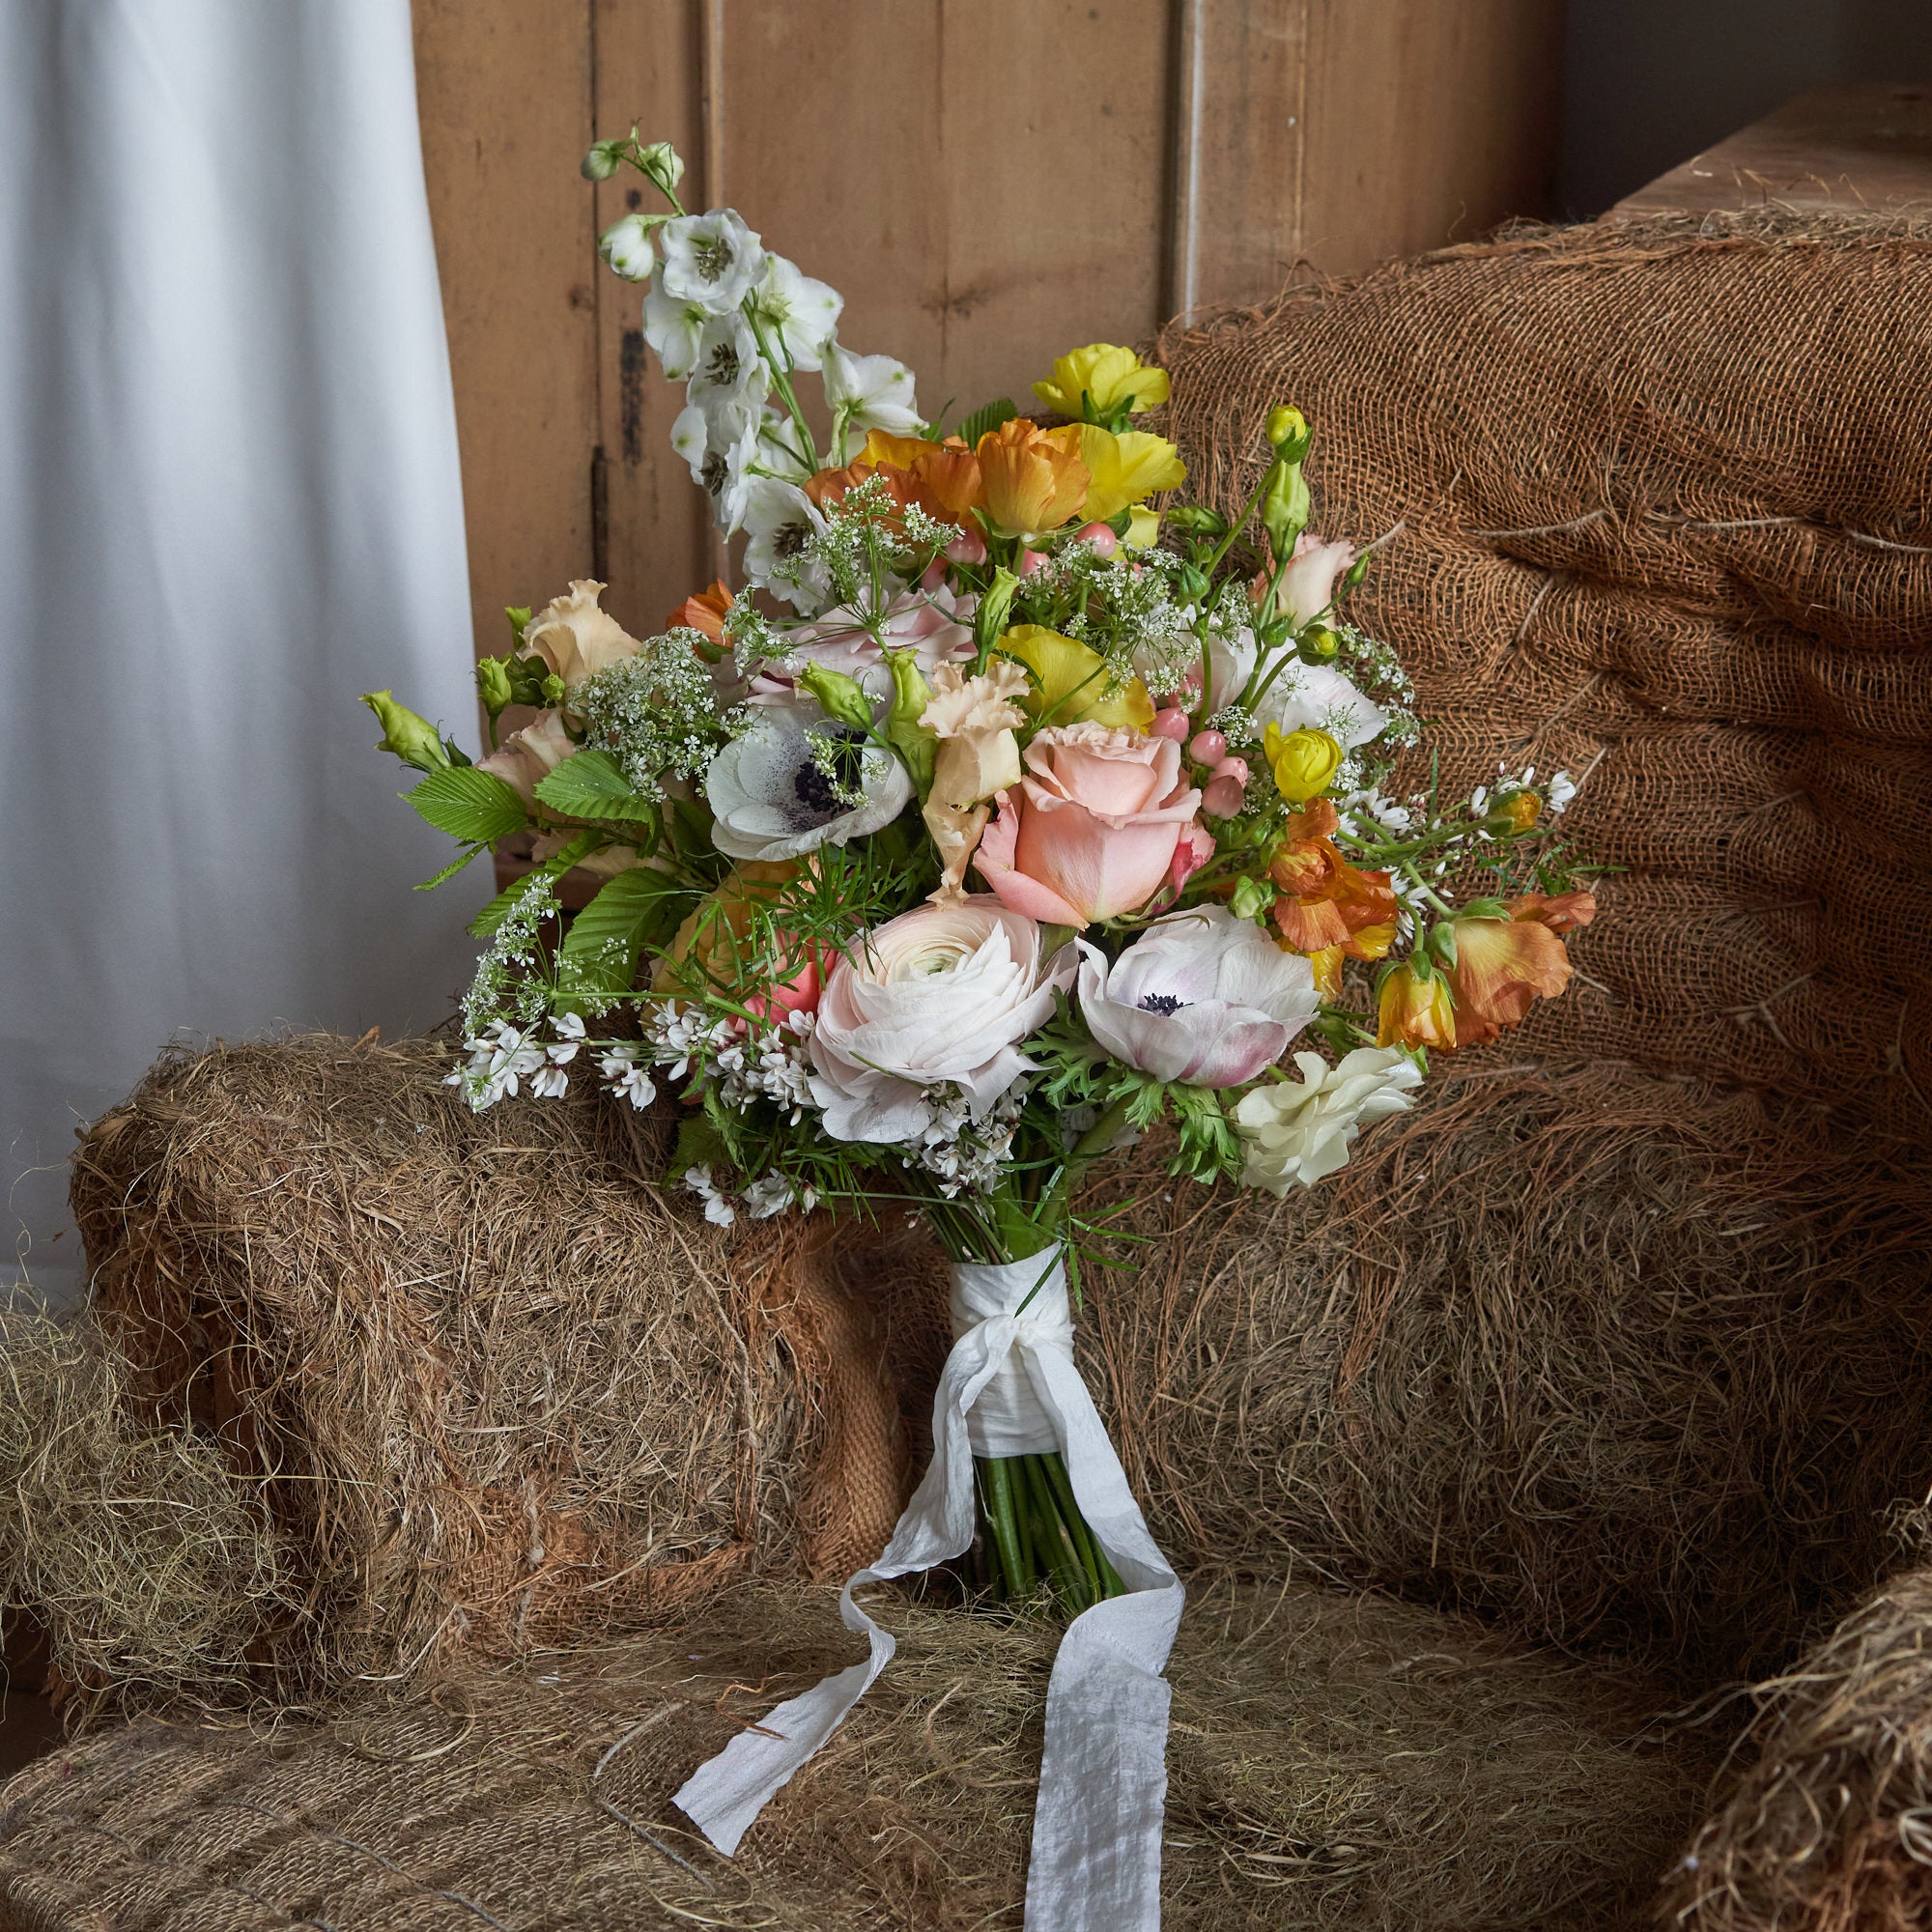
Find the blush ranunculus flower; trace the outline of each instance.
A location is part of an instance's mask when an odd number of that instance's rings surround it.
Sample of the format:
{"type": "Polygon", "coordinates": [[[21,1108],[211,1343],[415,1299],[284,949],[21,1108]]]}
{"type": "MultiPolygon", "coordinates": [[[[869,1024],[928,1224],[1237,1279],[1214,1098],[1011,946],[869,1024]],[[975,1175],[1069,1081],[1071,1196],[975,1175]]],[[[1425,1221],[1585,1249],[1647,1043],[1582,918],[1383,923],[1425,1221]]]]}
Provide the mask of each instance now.
{"type": "Polygon", "coordinates": [[[1167,915],[1151,925],[1111,965],[1092,943],[1079,941],[1078,993],[1082,1013],[1096,1041],[1122,1062],[1159,1080],[1216,1089],[1245,1084],[1276,1061],[1320,1007],[1309,961],[1280,949],[1254,924],[1214,904],[1167,915]]]}
{"type": "Polygon", "coordinates": [[[1003,902],[1033,920],[1080,927],[1144,907],[1168,879],[1178,843],[1199,809],[1202,794],[1180,775],[1180,747],[1175,740],[1090,723],[1037,731],[1023,754],[1028,771],[1018,789],[1000,793],[998,816],[982,835],[973,863],[1003,902]]]}
{"type": "Polygon", "coordinates": [[[524,631],[524,649],[542,658],[569,690],[595,672],[637,653],[640,647],[598,603],[605,585],[592,580],[572,581],[566,593],[554,599],[529,619],[524,631]]]}
{"type": "Polygon", "coordinates": [[[1339,581],[1356,560],[1359,554],[1355,546],[1346,541],[1325,541],[1306,529],[1297,536],[1293,553],[1278,591],[1278,607],[1288,615],[1294,631],[1301,631],[1331,608],[1339,581]]]}
{"type": "Polygon", "coordinates": [[[871,931],[860,950],[834,962],[824,983],[810,1042],[811,1087],[828,1133],[840,1140],[886,1144],[916,1139],[933,1121],[936,1089],[959,1088],[976,1117],[981,1117],[1033,1064],[1018,1044],[1052,1014],[1055,992],[1071,982],[1076,962],[1070,946],[1042,961],[1039,926],[987,895],[979,894],[955,903],[922,905],[871,931]]]}

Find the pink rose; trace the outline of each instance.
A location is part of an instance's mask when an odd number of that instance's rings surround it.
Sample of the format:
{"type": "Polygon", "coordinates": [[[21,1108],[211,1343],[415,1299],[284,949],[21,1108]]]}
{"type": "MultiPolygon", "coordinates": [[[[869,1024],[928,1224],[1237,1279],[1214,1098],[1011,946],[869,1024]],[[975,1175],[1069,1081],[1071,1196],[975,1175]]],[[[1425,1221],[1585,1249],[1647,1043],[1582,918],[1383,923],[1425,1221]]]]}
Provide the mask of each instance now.
{"type": "Polygon", "coordinates": [[[1038,731],[1023,753],[1028,771],[1017,791],[1001,791],[999,815],[982,835],[974,863],[1004,904],[1044,923],[1079,926],[1142,908],[1169,879],[1178,845],[1200,805],[1202,794],[1180,776],[1181,747],[1174,740],[1087,722],[1038,731]]]}

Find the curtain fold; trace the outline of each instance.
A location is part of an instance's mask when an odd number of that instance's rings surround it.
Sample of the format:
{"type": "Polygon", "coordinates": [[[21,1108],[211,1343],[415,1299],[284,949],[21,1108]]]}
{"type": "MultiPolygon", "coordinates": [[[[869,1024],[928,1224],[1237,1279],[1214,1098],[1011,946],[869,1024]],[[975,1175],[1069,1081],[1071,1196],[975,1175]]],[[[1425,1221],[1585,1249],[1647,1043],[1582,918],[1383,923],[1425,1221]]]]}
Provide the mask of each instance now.
{"type": "Polygon", "coordinates": [[[396,797],[409,776],[370,748],[380,731],[356,695],[379,686],[471,738],[470,629],[454,414],[417,129],[409,0],[11,0],[0,12],[0,582],[6,589],[0,770],[5,888],[0,931],[0,1161],[10,1236],[0,1265],[64,1300],[83,1274],[66,1220],[64,1165],[75,1124],[116,1101],[171,1037],[255,1035],[283,1023],[393,1030],[440,1018],[473,956],[462,926],[491,888],[481,867],[433,895],[412,894],[451,853],[396,797]]]}

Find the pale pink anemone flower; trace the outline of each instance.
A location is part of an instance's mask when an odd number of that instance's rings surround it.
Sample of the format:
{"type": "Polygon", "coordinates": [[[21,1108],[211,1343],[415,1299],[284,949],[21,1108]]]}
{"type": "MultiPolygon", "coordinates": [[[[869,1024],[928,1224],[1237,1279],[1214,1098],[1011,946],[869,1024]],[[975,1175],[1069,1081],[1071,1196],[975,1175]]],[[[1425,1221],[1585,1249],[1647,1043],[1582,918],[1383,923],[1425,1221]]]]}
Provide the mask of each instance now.
{"type": "Polygon", "coordinates": [[[1023,752],[1028,772],[1017,789],[1000,792],[998,816],[982,835],[973,863],[1003,902],[1034,920],[1078,927],[1144,908],[1174,874],[1177,849],[1199,811],[1202,794],[1181,776],[1179,745],[1172,739],[1089,722],[1040,730],[1023,752]]]}
{"type": "MultiPolygon", "coordinates": [[[[937,588],[909,590],[896,597],[885,614],[878,637],[856,621],[854,612],[842,606],[830,609],[811,624],[787,633],[785,643],[802,658],[858,680],[875,700],[890,700],[895,692],[883,648],[911,648],[927,680],[939,664],[972,657],[976,648],[970,623],[978,599],[957,594],[942,583],[937,588]]],[[[793,680],[777,666],[766,666],[752,682],[749,695],[753,704],[787,701],[794,694],[793,680]]]]}
{"type": "Polygon", "coordinates": [[[1095,1040],[1117,1059],[1159,1080],[1215,1089],[1246,1084],[1275,1063],[1320,1008],[1310,960],[1284,951],[1254,924],[1214,904],[1167,915],[1147,928],[1110,966],[1097,947],[1079,940],[1078,994],[1082,1013],[1095,1040]]]}

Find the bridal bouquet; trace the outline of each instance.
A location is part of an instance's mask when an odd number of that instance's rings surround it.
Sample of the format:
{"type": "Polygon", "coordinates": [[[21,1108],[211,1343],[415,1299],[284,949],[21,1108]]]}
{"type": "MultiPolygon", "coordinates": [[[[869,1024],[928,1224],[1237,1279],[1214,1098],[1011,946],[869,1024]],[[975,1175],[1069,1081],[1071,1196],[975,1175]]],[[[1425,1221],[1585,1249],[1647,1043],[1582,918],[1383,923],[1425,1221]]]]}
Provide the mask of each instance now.
{"type": "MultiPolygon", "coordinates": [[[[680,1104],[674,1173],[718,1222],[803,1208],[915,1207],[956,1262],[955,1348],[940,1396],[932,1471],[873,1576],[895,1575],[977,1547],[988,1587],[1019,1603],[1054,1600],[1075,1618],[1056,1671],[1045,1776],[1074,1763],[1105,1672],[1130,1668],[1146,1704],[1179,1612],[1179,1588],[1142,1524],[1065,1348],[1080,1289],[1082,1175],[1122,1141],[1169,1124],[1175,1176],[1284,1193],[1340,1169],[1363,1126],[1409,1106],[1429,1056],[1492,1037],[1571,978],[1564,938],[1595,910],[1546,827],[1575,790],[1565,774],[1505,773],[1468,798],[1396,781],[1426,767],[1400,661],[1345,615],[1369,557],[1310,528],[1309,424],[1286,405],[1256,425],[1262,482],[1231,514],[1183,499],[1177,448],[1136,422],[1167,400],[1167,375],[1104,343],[1070,351],[1034,387],[1034,412],[998,400],[943,428],[921,416],[910,369],[839,341],[840,296],[770,250],[732,210],[685,213],[675,153],[633,134],[590,151],[587,174],[639,169],[666,207],[626,216],[602,241],[611,270],[643,284],[643,331],[667,377],[687,386],[671,441],[743,553],[743,582],[688,595],[653,638],[628,636],[583,581],[538,611],[511,611],[512,647],[477,668],[492,749],[478,758],[380,692],[383,747],[423,773],[409,801],[466,848],[431,886],[515,834],[531,838],[532,864],[479,917],[487,946],[464,1008],[468,1061],[452,1077],[479,1109],[515,1094],[554,1095],[586,1072],[639,1108],[668,1091],[680,1104]],[[603,882],[566,927],[556,884],[570,870],[603,882]]],[[[874,1657],[741,1736],[679,1799],[726,1849],[891,1654],[847,1594],[874,1657]]],[[[1064,1805],[1099,1804],[1122,1843],[1147,1830],[1119,1731],[1109,1732],[1111,1800],[1069,1773],[1064,1805]]]]}

